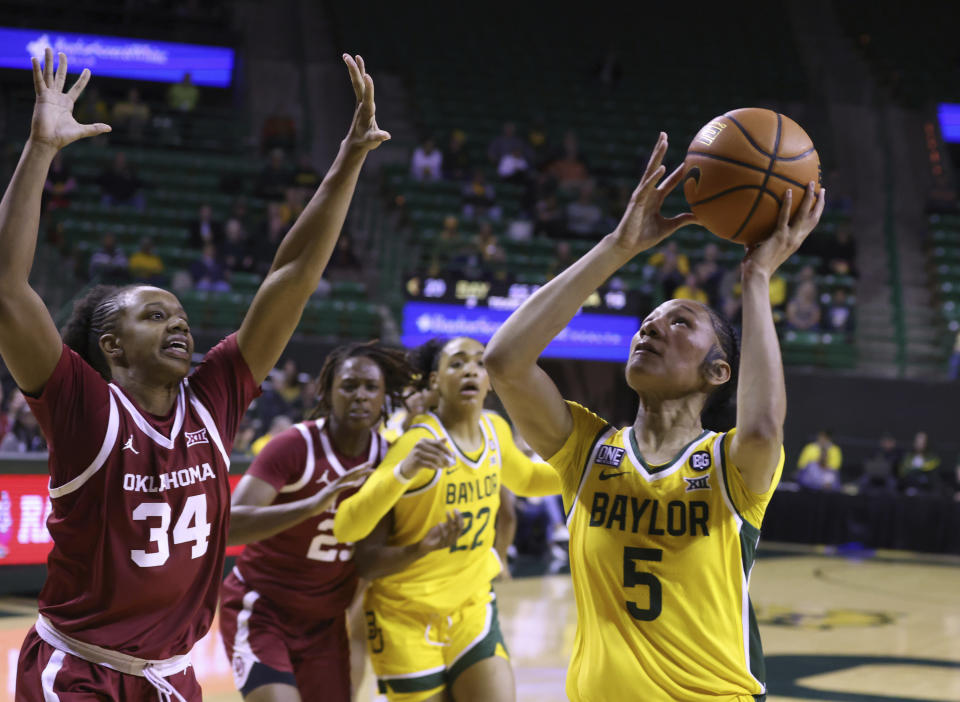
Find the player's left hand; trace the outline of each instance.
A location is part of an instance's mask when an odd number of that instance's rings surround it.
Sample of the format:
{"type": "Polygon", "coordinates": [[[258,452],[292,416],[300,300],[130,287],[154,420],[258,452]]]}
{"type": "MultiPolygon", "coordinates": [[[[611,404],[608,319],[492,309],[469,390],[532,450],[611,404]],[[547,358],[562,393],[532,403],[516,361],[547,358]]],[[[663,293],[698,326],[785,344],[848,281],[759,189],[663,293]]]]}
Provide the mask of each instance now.
{"type": "Polygon", "coordinates": [[[314,503],[311,510],[314,516],[332,509],[336,504],[336,500],[343,491],[352,488],[360,488],[373,471],[377,464],[370,462],[366,462],[347,471],[335,481],[314,495],[314,503]]]}
{"type": "Polygon", "coordinates": [[[446,520],[432,527],[419,543],[420,550],[424,553],[444,548],[451,548],[456,544],[463,531],[463,517],[457,509],[448,512],[446,520]]]}
{"type": "Polygon", "coordinates": [[[792,255],[799,249],[805,239],[817,225],[824,210],[826,189],[822,187],[818,196],[814,196],[814,183],[810,182],[798,209],[791,219],[790,214],[792,203],[792,189],[787,190],[783,199],[776,227],[771,236],[756,244],[747,247],[745,256],[742,263],[742,274],[744,279],[756,274],[770,276],[792,255]]]}
{"type": "Polygon", "coordinates": [[[375,116],[374,85],[372,77],[366,72],[363,58],[359,55],[352,57],[348,54],[344,54],[343,59],[347,66],[357,102],[352,124],[347,139],[351,144],[368,151],[376,148],[385,141],[391,138],[389,133],[380,129],[376,122],[375,116]]]}

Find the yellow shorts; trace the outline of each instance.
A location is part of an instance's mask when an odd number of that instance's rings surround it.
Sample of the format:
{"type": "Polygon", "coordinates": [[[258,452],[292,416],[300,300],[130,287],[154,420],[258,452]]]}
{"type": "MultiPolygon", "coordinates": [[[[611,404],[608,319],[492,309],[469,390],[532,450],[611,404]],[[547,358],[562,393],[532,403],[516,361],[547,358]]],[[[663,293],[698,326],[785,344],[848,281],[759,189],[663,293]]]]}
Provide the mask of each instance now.
{"type": "Polygon", "coordinates": [[[386,695],[391,702],[416,702],[427,699],[445,687],[449,688],[461,673],[476,662],[495,656],[509,659],[499,626],[495,595],[492,590],[471,598],[458,610],[448,616],[413,606],[398,608],[371,596],[368,590],[365,606],[367,633],[367,646],[378,681],[379,692],[386,695]]]}

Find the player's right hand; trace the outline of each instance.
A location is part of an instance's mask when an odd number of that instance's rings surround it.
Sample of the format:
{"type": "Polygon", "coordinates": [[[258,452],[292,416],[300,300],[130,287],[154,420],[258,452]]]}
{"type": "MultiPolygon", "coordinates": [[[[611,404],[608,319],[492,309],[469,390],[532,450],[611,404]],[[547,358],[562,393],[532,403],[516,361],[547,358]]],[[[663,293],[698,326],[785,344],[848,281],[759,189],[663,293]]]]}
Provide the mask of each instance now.
{"type": "Polygon", "coordinates": [[[67,73],[67,59],[63,53],[59,53],[57,71],[53,70],[53,51],[48,47],[45,52],[42,70],[38,58],[32,58],[32,63],[36,100],[31,125],[30,142],[58,150],[75,141],[111,131],[110,126],[100,123],[85,125],[79,124],[72,114],[74,105],[88,83],[90,76],[90,71],[86,68],[68,92],[63,91],[67,73]]]}
{"type": "Polygon", "coordinates": [[[420,439],[407,456],[399,465],[400,472],[407,479],[411,479],[422,469],[442,470],[455,464],[455,459],[453,453],[444,441],[429,439],[420,439]]]}
{"type": "Polygon", "coordinates": [[[432,527],[420,542],[420,548],[423,553],[445,548],[450,548],[455,545],[463,530],[463,519],[461,513],[457,510],[451,510],[447,515],[446,520],[432,527]]]}

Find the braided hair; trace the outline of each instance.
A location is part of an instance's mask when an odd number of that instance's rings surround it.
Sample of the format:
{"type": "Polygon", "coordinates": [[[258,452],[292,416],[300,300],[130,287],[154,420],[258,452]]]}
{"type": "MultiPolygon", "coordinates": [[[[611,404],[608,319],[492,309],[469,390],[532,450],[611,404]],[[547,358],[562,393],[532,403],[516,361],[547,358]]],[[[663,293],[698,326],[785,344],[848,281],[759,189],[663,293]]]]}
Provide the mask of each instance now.
{"type": "Polygon", "coordinates": [[[724,360],[729,364],[731,371],[730,379],[711,393],[708,397],[701,414],[701,424],[705,429],[721,432],[732,429],[736,420],[736,394],[739,376],[740,346],[736,331],[730,321],[709,306],[704,305],[710,317],[718,342],[708,353],[703,362],[703,368],[707,367],[716,360],[724,360]]]}
{"type": "Polygon", "coordinates": [[[385,394],[389,402],[395,406],[402,403],[403,389],[413,384],[416,371],[408,361],[406,352],[402,349],[386,347],[375,341],[361,343],[352,343],[337,347],[329,353],[315,381],[317,389],[318,403],[308,415],[308,419],[316,419],[328,416],[332,408],[330,399],[336,374],[344,362],[351,358],[361,357],[368,358],[379,367],[384,378],[385,394]]]}
{"type": "Polygon", "coordinates": [[[97,285],[91,289],[80,299],[76,301],[71,315],[62,331],[63,341],[98,372],[109,383],[112,379],[109,364],[99,345],[99,341],[102,335],[116,330],[123,307],[121,299],[123,293],[137,286],[121,286],[97,285]]]}

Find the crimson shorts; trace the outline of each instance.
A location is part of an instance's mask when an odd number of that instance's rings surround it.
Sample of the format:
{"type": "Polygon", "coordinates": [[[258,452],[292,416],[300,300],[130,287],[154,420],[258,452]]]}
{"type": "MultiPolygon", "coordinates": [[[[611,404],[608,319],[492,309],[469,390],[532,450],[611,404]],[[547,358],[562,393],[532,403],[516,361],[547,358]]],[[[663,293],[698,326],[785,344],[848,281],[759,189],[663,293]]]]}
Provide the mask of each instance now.
{"type": "MultiPolygon", "coordinates": [[[[158,691],[143,677],[122,673],[57,650],[42,640],[32,627],[21,648],[18,665],[14,702],[48,702],[53,699],[62,702],[90,702],[102,700],[121,702],[157,702],[158,691]]],[[[202,702],[201,689],[191,666],[182,671],[165,678],[188,702],[202,702]]]]}
{"type": "Polygon", "coordinates": [[[349,647],[345,613],[333,619],[311,620],[285,613],[250,588],[231,571],[221,588],[220,628],[227,655],[232,664],[236,687],[245,695],[262,684],[283,683],[295,685],[304,700],[322,699],[331,702],[350,702],[351,692],[349,647]]]}

